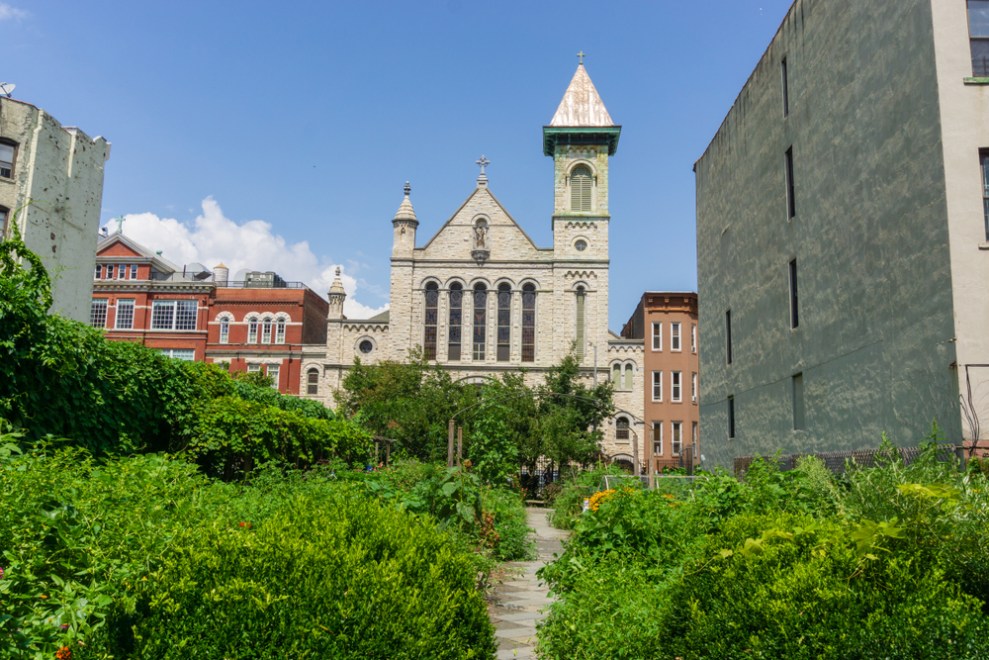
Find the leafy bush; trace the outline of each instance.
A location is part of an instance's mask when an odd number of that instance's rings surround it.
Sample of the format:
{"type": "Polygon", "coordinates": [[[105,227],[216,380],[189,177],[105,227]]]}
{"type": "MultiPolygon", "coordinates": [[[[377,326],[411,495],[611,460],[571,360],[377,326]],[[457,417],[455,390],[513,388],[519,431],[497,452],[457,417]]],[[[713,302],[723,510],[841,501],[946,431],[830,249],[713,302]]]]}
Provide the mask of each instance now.
{"type": "Polygon", "coordinates": [[[616,465],[599,465],[592,469],[575,473],[565,480],[555,492],[550,503],[553,507],[550,519],[550,524],[559,529],[572,529],[583,509],[584,501],[601,488],[603,478],[607,475],[625,475],[624,471],[616,465]]]}
{"type": "Polygon", "coordinates": [[[474,580],[483,563],[459,538],[443,532],[428,518],[415,516],[370,498],[348,482],[332,480],[322,471],[303,473],[261,470],[252,485],[209,482],[190,464],[153,455],[96,462],[78,449],[22,456],[7,442],[0,442],[0,658],[53,658],[57,648],[68,647],[76,658],[206,658],[363,657],[432,658],[492,657],[494,650],[493,632],[474,580]]]}

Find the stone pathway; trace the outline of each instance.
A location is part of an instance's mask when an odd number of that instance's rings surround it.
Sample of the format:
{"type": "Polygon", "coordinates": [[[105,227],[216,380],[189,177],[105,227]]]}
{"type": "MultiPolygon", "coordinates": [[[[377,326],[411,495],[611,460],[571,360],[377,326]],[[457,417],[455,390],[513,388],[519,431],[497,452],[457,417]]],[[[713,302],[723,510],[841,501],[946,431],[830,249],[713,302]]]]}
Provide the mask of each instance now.
{"type": "Polygon", "coordinates": [[[527,523],[534,531],[529,534],[536,541],[537,557],[536,561],[514,562],[502,564],[503,574],[498,578],[488,598],[488,609],[491,620],[495,626],[499,660],[520,659],[535,659],[536,625],[545,615],[544,611],[552,601],[548,594],[548,589],[536,576],[536,571],[562,552],[562,540],[567,537],[567,532],[552,528],[546,519],[551,510],[531,507],[527,509],[527,523]]]}

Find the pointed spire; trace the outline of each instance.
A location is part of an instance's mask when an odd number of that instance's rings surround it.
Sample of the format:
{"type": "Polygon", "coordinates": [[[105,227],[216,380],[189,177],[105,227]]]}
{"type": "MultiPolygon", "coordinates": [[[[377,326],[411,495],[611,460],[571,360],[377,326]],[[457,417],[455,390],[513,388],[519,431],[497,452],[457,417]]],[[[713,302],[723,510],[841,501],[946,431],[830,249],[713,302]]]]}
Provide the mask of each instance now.
{"type": "Polygon", "coordinates": [[[344,288],[342,284],[341,275],[341,269],[338,265],[335,270],[335,276],[329,290],[329,296],[346,296],[344,288]]]}
{"type": "Polygon", "coordinates": [[[404,187],[404,197],[397,211],[393,221],[408,221],[418,223],[418,221],[413,207],[410,200],[411,184],[407,181],[404,187]]]}
{"type": "Polygon", "coordinates": [[[553,127],[608,127],[615,126],[602,100],[588,74],[583,64],[583,55],[582,51],[579,55],[581,60],[573,77],[554,116],[549,125],[553,127]]]}

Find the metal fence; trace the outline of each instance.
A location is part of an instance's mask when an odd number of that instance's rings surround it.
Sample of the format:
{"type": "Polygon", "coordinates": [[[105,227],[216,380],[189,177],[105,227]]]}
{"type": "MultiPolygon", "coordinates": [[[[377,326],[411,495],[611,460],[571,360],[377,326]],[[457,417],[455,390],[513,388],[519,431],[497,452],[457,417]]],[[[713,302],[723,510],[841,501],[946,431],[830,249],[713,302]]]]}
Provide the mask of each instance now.
{"type": "MultiPolygon", "coordinates": [[[[812,456],[819,458],[835,474],[839,475],[845,473],[849,460],[860,466],[871,467],[879,463],[888,462],[898,455],[905,465],[914,462],[921,454],[923,450],[918,447],[840,451],[782,455],[774,457],[744,456],[735,458],[733,467],[736,476],[742,477],[757,458],[776,462],[781,471],[795,469],[799,457],[812,456]]],[[[958,460],[964,464],[964,447],[952,445],[939,445],[937,449],[937,459],[943,461],[958,460]]]]}

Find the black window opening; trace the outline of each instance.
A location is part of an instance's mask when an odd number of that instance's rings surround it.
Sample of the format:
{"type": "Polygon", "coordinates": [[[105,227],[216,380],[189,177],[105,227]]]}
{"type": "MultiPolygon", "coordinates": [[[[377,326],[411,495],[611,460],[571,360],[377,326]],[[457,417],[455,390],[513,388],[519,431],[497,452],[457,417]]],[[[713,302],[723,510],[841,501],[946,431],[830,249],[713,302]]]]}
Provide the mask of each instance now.
{"type": "Polygon", "coordinates": [[[448,335],[448,359],[451,361],[459,361],[461,357],[462,335],[462,326],[463,314],[462,310],[463,298],[463,286],[459,283],[451,283],[449,293],[449,312],[448,335]]]}
{"type": "Polygon", "coordinates": [[[792,146],[785,151],[785,180],[786,190],[787,212],[787,218],[790,219],[794,218],[796,214],[795,205],[794,178],[793,165],[793,151],[792,146]]]}
{"type": "Polygon", "coordinates": [[[788,78],[788,63],[785,57],[781,61],[781,90],[782,96],[783,116],[786,117],[789,113],[789,101],[788,78]]]}
{"type": "Polygon", "coordinates": [[[428,360],[436,360],[437,338],[438,306],[438,295],[439,297],[438,284],[435,282],[431,282],[426,286],[425,295],[424,342],[423,343],[423,357],[428,360]]]}
{"type": "Polygon", "coordinates": [[[726,310],[725,315],[726,341],[726,364],[732,364],[733,360],[733,350],[732,329],[731,310],[726,310]]]}
{"type": "Polygon", "coordinates": [[[498,286],[497,301],[497,360],[502,362],[510,360],[511,326],[511,287],[508,283],[503,283],[498,286]]]}
{"type": "Polygon", "coordinates": [[[800,430],[805,428],[804,388],[802,373],[798,373],[792,376],[791,383],[793,430],[800,430]]]}
{"type": "Polygon", "coordinates": [[[536,292],[535,285],[528,283],[523,286],[522,295],[522,341],[521,350],[523,362],[533,362],[535,350],[535,330],[536,292]]]}
{"type": "Polygon", "coordinates": [[[798,293],[797,282],[797,263],[795,258],[789,262],[789,283],[790,305],[790,328],[797,328],[799,324],[798,293]]]}
{"type": "Polygon", "coordinates": [[[989,0],[967,0],[970,41],[970,45],[972,64],[972,76],[977,77],[989,77],[989,0]]]}
{"type": "Polygon", "coordinates": [[[735,438],[736,431],[735,418],[735,404],[733,395],[727,398],[728,426],[728,436],[730,439],[735,438]]]}
{"type": "Polygon", "coordinates": [[[486,324],[487,318],[486,314],[487,294],[486,286],[482,283],[477,283],[474,288],[473,299],[474,306],[473,321],[473,342],[472,359],[479,361],[485,359],[486,345],[486,324]]]}
{"type": "Polygon", "coordinates": [[[984,213],[984,220],[986,241],[989,241],[989,149],[984,150],[980,150],[980,164],[982,176],[982,190],[984,213]]]}

